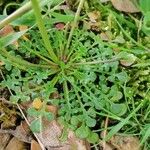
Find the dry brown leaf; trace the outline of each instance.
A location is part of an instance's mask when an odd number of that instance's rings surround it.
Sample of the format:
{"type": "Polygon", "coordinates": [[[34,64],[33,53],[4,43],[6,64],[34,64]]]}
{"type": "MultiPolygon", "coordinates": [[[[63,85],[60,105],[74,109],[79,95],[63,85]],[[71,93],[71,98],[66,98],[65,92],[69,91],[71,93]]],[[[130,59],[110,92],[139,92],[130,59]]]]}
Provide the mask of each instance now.
{"type": "Polygon", "coordinates": [[[114,136],[110,141],[112,145],[114,145],[117,149],[118,150],[140,150],[140,143],[138,139],[138,138],[130,136],[114,136]]]}
{"type": "Polygon", "coordinates": [[[80,150],[90,150],[90,145],[87,141],[83,140],[81,140],[77,138],[76,137],[73,131],[69,131],[68,136],[68,140],[70,144],[71,149],[80,150]]]}
{"type": "Polygon", "coordinates": [[[93,11],[91,12],[90,12],[86,15],[88,15],[88,20],[84,20],[84,28],[88,30],[91,29],[91,30],[99,32],[100,30],[100,24],[101,26],[100,19],[100,12],[98,11],[93,11]]]}
{"type": "Polygon", "coordinates": [[[67,141],[63,142],[61,142],[59,138],[60,138],[62,134],[62,130],[63,131],[61,126],[54,120],[50,122],[45,120],[43,120],[43,124],[45,125],[43,131],[40,133],[38,133],[36,134],[38,138],[45,147],[49,150],[72,150],[73,148],[77,148],[74,150],[90,150],[86,148],[87,146],[86,144],[85,146],[85,141],[80,140],[76,138],[75,139],[75,135],[70,135],[71,134],[69,131],[69,134],[67,141]]]}
{"type": "Polygon", "coordinates": [[[41,150],[41,148],[39,144],[34,140],[32,140],[31,143],[31,150],[41,150]]]}
{"type": "Polygon", "coordinates": [[[65,28],[65,24],[63,23],[57,23],[55,26],[55,28],[59,30],[63,30],[65,28]]]}
{"type": "Polygon", "coordinates": [[[117,10],[129,13],[133,13],[140,12],[140,11],[136,6],[133,1],[134,0],[111,0],[112,4],[117,10]]]}
{"type": "Polygon", "coordinates": [[[1,37],[6,36],[12,33],[14,33],[14,30],[12,26],[10,25],[6,25],[5,27],[0,30],[0,35],[1,37]]]}
{"type": "Polygon", "coordinates": [[[111,36],[112,36],[110,32],[104,32],[100,33],[100,36],[103,41],[111,41],[111,36]]]}
{"type": "Polygon", "coordinates": [[[30,133],[30,129],[26,122],[24,121],[22,122],[21,123],[18,127],[17,125],[17,127],[13,134],[13,135],[19,139],[19,140],[27,143],[31,143],[32,138],[32,134],[30,133]]]}
{"type": "Polygon", "coordinates": [[[26,149],[25,146],[24,142],[19,141],[17,138],[13,137],[5,149],[6,150],[25,150],[26,149]]]}
{"type": "Polygon", "coordinates": [[[53,113],[56,117],[58,110],[58,108],[56,106],[52,105],[47,105],[46,107],[46,111],[53,113]]]}
{"type": "MultiPolygon", "coordinates": [[[[19,30],[22,31],[29,29],[28,28],[28,26],[22,25],[20,27],[19,25],[19,30]]],[[[26,41],[28,41],[29,40],[27,35],[26,34],[21,37],[26,41]]]]}
{"type": "Polygon", "coordinates": [[[8,130],[0,129],[0,133],[6,134],[10,134],[17,138],[21,141],[28,143],[31,143],[32,138],[33,139],[28,126],[26,125],[22,125],[25,124],[25,120],[24,123],[18,126],[17,127],[15,130],[7,129],[8,130]]]}
{"type": "Polygon", "coordinates": [[[10,139],[10,134],[4,134],[0,133],[0,150],[5,150],[5,148],[8,143],[10,139]]]}
{"type": "Polygon", "coordinates": [[[98,11],[92,11],[94,12],[90,12],[89,11],[88,16],[91,22],[97,22],[100,17],[100,12],[98,11]]]}
{"type": "Polygon", "coordinates": [[[56,91],[52,93],[50,97],[50,98],[57,99],[61,98],[60,93],[59,95],[58,91],[56,91]]]}

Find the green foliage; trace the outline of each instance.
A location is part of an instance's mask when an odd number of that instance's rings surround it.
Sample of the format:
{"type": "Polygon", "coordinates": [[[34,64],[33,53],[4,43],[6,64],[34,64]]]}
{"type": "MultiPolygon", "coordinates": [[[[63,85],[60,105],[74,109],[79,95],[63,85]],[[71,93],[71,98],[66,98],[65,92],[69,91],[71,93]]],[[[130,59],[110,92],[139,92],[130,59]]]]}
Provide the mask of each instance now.
{"type": "MultiPolygon", "coordinates": [[[[5,79],[0,85],[3,87],[7,87],[11,90],[13,94],[10,99],[15,103],[31,101],[39,97],[43,100],[43,105],[41,109],[37,109],[33,107],[29,108],[27,112],[33,119],[31,126],[32,131],[39,132],[43,129],[42,120],[43,118],[51,121],[55,116],[51,113],[46,111],[46,105],[50,104],[59,106],[58,117],[59,123],[64,125],[64,130],[68,127],[75,132],[76,136],[83,139],[87,139],[89,142],[94,144],[99,143],[99,133],[95,133],[94,129],[103,125],[103,121],[106,116],[113,120],[110,124],[111,129],[105,139],[109,139],[115,134],[121,130],[125,132],[124,126],[127,125],[131,126],[143,122],[142,119],[138,119],[136,115],[140,116],[146,112],[147,116],[144,121],[145,122],[149,122],[149,112],[146,104],[145,103],[149,98],[149,85],[150,81],[149,74],[149,60],[150,56],[139,48],[137,48],[136,42],[133,42],[132,37],[126,44],[117,46],[113,40],[109,44],[101,40],[99,35],[81,28],[75,29],[72,35],[72,39],[68,49],[67,48],[69,30],[60,30],[54,27],[53,23],[57,23],[59,21],[66,23],[72,21],[74,17],[67,12],[63,12],[58,10],[47,14],[47,7],[42,9],[46,11],[45,18],[39,12],[36,1],[33,0],[34,8],[35,13],[36,11],[36,18],[40,31],[35,26],[25,31],[17,32],[0,39],[0,43],[2,48],[0,56],[5,64],[3,70],[7,72],[5,79]],[[59,92],[60,97],[56,99],[51,96],[55,91],[59,92]],[[17,40],[19,44],[18,49],[15,49],[11,44],[17,40]],[[24,33],[28,33],[27,40],[20,38],[24,33]],[[124,65],[121,61],[128,63],[128,66],[124,65]],[[51,20],[47,21],[44,27],[44,20],[51,20]],[[141,67],[143,63],[148,65],[141,67]]],[[[142,136],[142,144],[150,136],[144,132],[150,130],[146,126],[141,134],[142,136]]],[[[115,23],[115,27],[113,27],[109,30],[115,31],[115,34],[121,35],[120,31],[115,30],[119,24],[115,23]]],[[[63,141],[67,136],[67,132],[64,132],[61,138],[63,141]]],[[[134,126],[136,133],[139,133],[139,128],[134,126]]],[[[24,18],[23,17],[23,21],[29,21],[24,18]]],[[[125,24],[129,22],[124,20],[125,24]]],[[[104,17],[108,15],[106,13],[104,17]]]]}
{"type": "Polygon", "coordinates": [[[143,23],[143,29],[144,33],[148,35],[149,37],[150,33],[150,1],[148,0],[140,0],[139,3],[141,9],[144,16],[143,23]]]}
{"type": "Polygon", "coordinates": [[[42,126],[43,128],[42,122],[40,118],[37,119],[33,121],[32,122],[30,126],[30,127],[33,132],[41,132],[42,130],[42,126]]]}

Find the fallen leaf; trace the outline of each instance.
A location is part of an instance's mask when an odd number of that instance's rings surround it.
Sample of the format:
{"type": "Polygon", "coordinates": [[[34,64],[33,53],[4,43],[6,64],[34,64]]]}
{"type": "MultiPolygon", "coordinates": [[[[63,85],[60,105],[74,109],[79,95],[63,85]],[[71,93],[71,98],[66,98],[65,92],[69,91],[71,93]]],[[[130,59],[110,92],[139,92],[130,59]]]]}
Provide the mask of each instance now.
{"type": "MultiPolygon", "coordinates": [[[[80,140],[75,137],[75,136],[76,135],[71,135],[70,131],[67,139],[67,140],[63,142],[60,139],[61,135],[62,137],[63,129],[61,125],[57,123],[58,122],[54,120],[50,122],[46,120],[43,120],[43,124],[45,125],[43,131],[41,133],[37,133],[36,135],[41,142],[45,147],[46,148],[49,150],[70,150],[74,148],[75,146],[76,148],[76,150],[89,150],[84,148],[88,146],[87,145],[83,145],[85,141],[80,140]],[[84,149],[81,149],[82,148],[84,149]]],[[[73,134],[73,132],[71,133],[73,134]]]]}
{"type": "Polygon", "coordinates": [[[94,12],[90,12],[87,14],[91,22],[97,22],[100,17],[100,12],[98,11],[92,11],[94,12]]]}
{"type": "Polygon", "coordinates": [[[31,143],[31,150],[41,150],[41,148],[39,144],[34,140],[32,140],[31,143]]]}
{"type": "Polygon", "coordinates": [[[68,136],[68,140],[71,146],[71,149],[80,150],[90,150],[90,145],[87,141],[83,140],[81,140],[77,138],[76,137],[73,131],[69,131],[68,136]]]}
{"type": "Polygon", "coordinates": [[[0,35],[1,37],[6,36],[12,33],[14,33],[14,30],[12,26],[10,25],[6,25],[5,27],[0,30],[0,35]]]}
{"type": "Polygon", "coordinates": [[[25,150],[26,149],[25,146],[24,142],[19,141],[17,138],[13,137],[5,149],[6,150],[25,150]]]}
{"type": "Polygon", "coordinates": [[[21,141],[28,143],[31,143],[31,141],[33,138],[32,139],[32,134],[31,134],[28,126],[26,125],[22,125],[22,124],[18,126],[17,127],[15,130],[10,129],[4,130],[5,129],[0,129],[0,133],[13,135],[13,136],[17,138],[21,141]]]}
{"type": "Polygon", "coordinates": [[[0,150],[5,150],[5,148],[9,141],[11,137],[11,135],[9,134],[4,134],[0,133],[0,150]]]}
{"type": "Polygon", "coordinates": [[[115,136],[111,138],[110,143],[116,147],[117,149],[118,150],[140,150],[141,148],[140,147],[140,143],[137,137],[128,136],[124,136],[118,135],[119,136],[115,136]]]}
{"type": "Polygon", "coordinates": [[[100,36],[103,41],[111,41],[112,35],[110,32],[102,32],[101,34],[100,32],[100,36]]]}
{"type": "Polygon", "coordinates": [[[56,106],[52,105],[47,105],[46,107],[46,111],[50,112],[54,114],[56,116],[58,112],[58,108],[56,106]]]}
{"type": "MultiPolygon", "coordinates": [[[[20,26],[19,27],[19,31],[23,31],[28,29],[28,26],[22,25],[20,26]]],[[[26,41],[30,40],[29,39],[27,35],[28,34],[23,35],[22,38],[26,41]]]]}
{"type": "Polygon", "coordinates": [[[50,97],[50,98],[54,99],[58,99],[61,98],[60,93],[59,95],[58,91],[56,91],[52,93],[50,97]]]}
{"type": "Polygon", "coordinates": [[[123,12],[132,13],[140,12],[140,10],[136,7],[135,2],[134,0],[111,0],[113,6],[118,10],[123,12]]]}
{"type": "Polygon", "coordinates": [[[63,23],[58,23],[55,25],[55,29],[56,28],[59,30],[63,30],[65,28],[65,24],[63,23]]]}
{"type": "Polygon", "coordinates": [[[8,116],[10,117],[8,118],[4,121],[1,123],[1,127],[2,129],[6,129],[11,128],[16,126],[17,116],[15,115],[10,115],[12,116],[8,116]]]}

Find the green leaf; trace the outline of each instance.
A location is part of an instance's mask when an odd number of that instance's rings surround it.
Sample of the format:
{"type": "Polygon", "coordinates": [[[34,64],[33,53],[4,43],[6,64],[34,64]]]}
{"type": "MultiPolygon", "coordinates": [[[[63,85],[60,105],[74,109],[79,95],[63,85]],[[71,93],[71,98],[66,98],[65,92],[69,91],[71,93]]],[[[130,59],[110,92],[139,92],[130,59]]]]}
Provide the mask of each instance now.
{"type": "Polygon", "coordinates": [[[1,48],[4,48],[9,45],[18,40],[22,35],[28,31],[29,30],[25,30],[23,31],[17,32],[6,36],[1,38],[0,40],[0,44],[1,48]]]}
{"type": "Polygon", "coordinates": [[[125,117],[127,118],[121,120],[116,126],[112,127],[112,128],[108,133],[105,139],[106,140],[108,140],[121,129],[124,125],[128,123],[129,119],[142,107],[145,102],[146,102],[148,101],[144,100],[137,106],[139,107],[135,107],[137,108],[133,110],[128,116],[129,117],[125,117]]]}
{"type": "Polygon", "coordinates": [[[124,71],[122,72],[121,72],[117,74],[116,75],[116,76],[121,83],[124,83],[128,81],[129,79],[129,77],[125,71],[124,71]]]}
{"type": "Polygon", "coordinates": [[[117,104],[113,103],[110,107],[110,111],[115,114],[119,116],[121,116],[125,114],[127,110],[127,108],[125,104],[117,104]]]}
{"type": "Polygon", "coordinates": [[[10,97],[10,101],[15,104],[17,104],[20,98],[20,97],[13,95],[10,97]]]}
{"type": "Polygon", "coordinates": [[[75,132],[76,136],[82,139],[87,138],[90,132],[89,128],[83,124],[82,125],[82,126],[78,128],[75,132]]]}
{"type": "Polygon", "coordinates": [[[71,120],[71,124],[75,126],[77,126],[79,124],[79,120],[77,116],[72,116],[71,120]]]}
{"type": "Polygon", "coordinates": [[[33,132],[41,132],[42,130],[42,122],[40,118],[39,118],[35,120],[31,122],[31,123],[30,127],[33,132]]]}
{"type": "Polygon", "coordinates": [[[65,15],[59,13],[53,12],[50,14],[55,18],[53,18],[50,20],[52,23],[63,22],[65,23],[73,21],[74,17],[74,15],[69,15],[65,14],[65,15]]]}
{"type": "Polygon", "coordinates": [[[30,12],[22,16],[18,19],[17,19],[12,22],[11,21],[11,25],[15,26],[19,26],[23,25],[30,26],[34,25],[36,22],[35,16],[34,16],[33,12],[30,12]]]}
{"type": "Polygon", "coordinates": [[[93,143],[93,144],[98,142],[99,141],[99,137],[97,133],[95,133],[91,132],[87,138],[88,142],[93,143]]]}
{"type": "Polygon", "coordinates": [[[142,29],[143,31],[146,35],[150,36],[150,11],[148,12],[144,15],[144,17],[142,29]]]}
{"type": "Polygon", "coordinates": [[[27,112],[30,116],[37,117],[40,115],[40,111],[39,111],[34,108],[29,108],[27,111],[27,112]]]}
{"type": "Polygon", "coordinates": [[[6,70],[10,71],[12,68],[12,64],[8,62],[4,64],[6,65],[5,66],[6,70]]]}
{"type": "Polygon", "coordinates": [[[140,0],[139,3],[141,9],[144,14],[150,11],[150,0],[140,0]]]}
{"type": "Polygon", "coordinates": [[[94,127],[96,124],[96,120],[88,116],[86,118],[86,125],[89,127],[94,127]]]}
{"type": "Polygon", "coordinates": [[[50,112],[44,112],[44,116],[48,121],[52,121],[54,119],[54,115],[50,112]]]}
{"type": "Polygon", "coordinates": [[[114,95],[113,96],[110,100],[114,102],[117,101],[119,101],[123,96],[122,92],[118,91],[115,91],[114,95]]]}
{"type": "Polygon", "coordinates": [[[149,124],[145,125],[145,126],[143,130],[144,130],[143,134],[144,132],[142,139],[140,143],[141,145],[145,143],[145,142],[150,136],[150,124],[149,124]]]}
{"type": "Polygon", "coordinates": [[[87,110],[88,115],[95,118],[96,116],[96,112],[93,107],[90,107],[88,111],[87,110]]]}

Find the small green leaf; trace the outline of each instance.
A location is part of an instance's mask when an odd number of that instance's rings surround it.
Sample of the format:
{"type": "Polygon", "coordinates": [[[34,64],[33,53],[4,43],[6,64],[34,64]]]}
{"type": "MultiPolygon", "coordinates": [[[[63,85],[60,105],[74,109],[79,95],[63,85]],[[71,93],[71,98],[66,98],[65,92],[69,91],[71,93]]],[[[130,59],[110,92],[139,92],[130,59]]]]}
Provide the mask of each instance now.
{"type": "Polygon", "coordinates": [[[5,66],[6,70],[10,71],[12,68],[12,64],[8,62],[5,64],[5,66]]]}
{"type": "Polygon", "coordinates": [[[89,116],[96,118],[94,117],[96,117],[96,113],[93,107],[91,107],[91,109],[90,107],[88,111],[87,111],[89,116]]]}
{"type": "Polygon", "coordinates": [[[10,97],[10,101],[15,104],[17,104],[20,98],[20,97],[13,95],[10,97]]]}
{"type": "Polygon", "coordinates": [[[39,111],[34,108],[29,108],[27,111],[27,112],[30,116],[37,117],[40,115],[40,111],[39,111]]]}
{"type": "Polygon", "coordinates": [[[71,124],[75,126],[77,126],[79,122],[79,120],[77,116],[72,116],[71,120],[71,124]]]}
{"type": "Polygon", "coordinates": [[[89,127],[94,127],[96,124],[96,120],[88,116],[87,118],[86,116],[86,125],[89,127]]]}
{"type": "Polygon", "coordinates": [[[44,116],[48,121],[52,121],[54,119],[54,115],[50,112],[46,112],[45,111],[44,116]]]}
{"type": "Polygon", "coordinates": [[[91,132],[87,138],[88,142],[93,143],[93,144],[98,142],[99,141],[99,137],[97,133],[95,133],[91,132]]]}
{"type": "Polygon", "coordinates": [[[82,139],[87,138],[90,132],[88,131],[90,131],[88,127],[83,124],[82,125],[82,126],[78,128],[75,132],[76,136],[82,139]]]}
{"type": "Polygon", "coordinates": [[[110,111],[115,114],[119,116],[121,116],[125,114],[127,110],[127,108],[125,104],[115,104],[113,103],[110,108],[110,111]]]}
{"type": "Polygon", "coordinates": [[[42,122],[40,118],[39,118],[35,120],[31,122],[31,123],[30,127],[33,132],[41,132],[42,130],[42,122]]]}
{"type": "Polygon", "coordinates": [[[148,12],[144,15],[143,25],[142,29],[143,31],[146,35],[150,36],[150,11],[148,12]]]}
{"type": "Polygon", "coordinates": [[[125,71],[124,71],[122,72],[121,72],[117,74],[116,75],[116,76],[121,83],[124,83],[128,81],[129,79],[129,77],[125,71]]]}
{"type": "Polygon", "coordinates": [[[122,92],[118,91],[116,91],[116,92],[112,98],[110,100],[114,102],[117,101],[119,101],[123,96],[122,92]]]}

